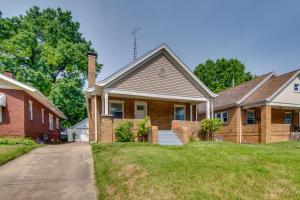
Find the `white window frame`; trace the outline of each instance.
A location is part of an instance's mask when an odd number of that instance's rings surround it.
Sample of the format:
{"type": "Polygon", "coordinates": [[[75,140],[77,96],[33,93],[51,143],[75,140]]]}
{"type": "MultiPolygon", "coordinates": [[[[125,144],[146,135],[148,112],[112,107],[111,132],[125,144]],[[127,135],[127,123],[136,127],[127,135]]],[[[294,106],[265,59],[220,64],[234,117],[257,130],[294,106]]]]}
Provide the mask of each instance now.
{"type": "Polygon", "coordinates": [[[30,99],[28,104],[29,106],[29,120],[33,120],[33,103],[30,99]]]}
{"type": "Polygon", "coordinates": [[[300,84],[298,83],[294,83],[293,91],[297,93],[300,93],[300,84]],[[297,90],[295,90],[296,84],[297,86],[297,90]]]}
{"type": "Polygon", "coordinates": [[[145,106],[145,114],[147,117],[147,102],[143,101],[135,101],[134,106],[134,118],[136,118],[137,107],[138,105],[142,105],[145,106]]]}
{"type": "Polygon", "coordinates": [[[118,100],[109,100],[109,114],[112,115],[111,110],[111,104],[114,103],[118,103],[122,104],[122,119],[124,119],[124,101],[118,100]]]}
{"type": "Polygon", "coordinates": [[[174,106],[174,120],[178,120],[176,118],[176,109],[177,107],[182,108],[184,108],[184,119],[181,121],[185,121],[186,119],[186,105],[176,104],[174,106]]]}
{"type": "Polygon", "coordinates": [[[59,129],[60,125],[59,127],[59,119],[60,118],[56,117],[56,129],[59,129]]]}
{"type": "Polygon", "coordinates": [[[290,124],[290,126],[293,122],[293,116],[292,112],[285,112],[284,119],[284,123],[286,124],[290,124]],[[286,114],[290,114],[291,116],[291,118],[290,121],[291,119],[290,123],[286,123],[286,114]]]}
{"type": "Polygon", "coordinates": [[[214,118],[216,119],[220,119],[223,124],[228,124],[229,119],[229,115],[228,111],[223,111],[225,112],[219,112],[214,114],[214,118]],[[224,119],[223,114],[226,113],[227,113],[227,120],[225,123],[224,119]],[[218,117],[219,114],[220,117],[218,117]]]}
{"type": "Polygon", "coordinates": [[[0,106],[0,123],[4,122],[3,121],[3,108],[4,107],[0,106]]]}
{"type": "Polygon", "coordinates": [[[50,112],[49,114],[49,130],[53,131],[54,129],[54,125],[53,122],[54,124],[53,120],[53,116],[50,112]]]}
{"type": "Polygon", "coordinates": [[[247,110],[246,113],[246,121],[247,125],[251,125],[256,124],[256,115],[255,110],[247,110]],[[254,114],[254,120],[253,118],[254,122],[253,124],[248,123],[248,112],[253,112],[254,114]]]}
{"type": "Polygon", "coordinates": [[[41,122],[44,126],[45,122],[45,111],[43,107],[41,110],[41,122]]]}

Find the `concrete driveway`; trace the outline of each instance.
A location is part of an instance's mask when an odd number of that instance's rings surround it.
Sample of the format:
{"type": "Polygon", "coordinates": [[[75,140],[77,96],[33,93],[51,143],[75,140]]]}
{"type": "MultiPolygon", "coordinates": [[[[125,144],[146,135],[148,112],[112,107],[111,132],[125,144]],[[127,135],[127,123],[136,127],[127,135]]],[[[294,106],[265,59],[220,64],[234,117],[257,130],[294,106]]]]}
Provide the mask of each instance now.
{"type": "Polygon", "coordinates": [[[17,200],[22,199],[35,199],[44,200],[53,199],[57,200],[64,199],[72,200],[77,199],[96,199],[97,195],[93,170],[93,160],[90,145],[83,143],[70,143],[72,144],[50,145],[36,149],[27,154],[16,159],[0,167],[0,199],[10,200],[11,199],[17,200]]]}

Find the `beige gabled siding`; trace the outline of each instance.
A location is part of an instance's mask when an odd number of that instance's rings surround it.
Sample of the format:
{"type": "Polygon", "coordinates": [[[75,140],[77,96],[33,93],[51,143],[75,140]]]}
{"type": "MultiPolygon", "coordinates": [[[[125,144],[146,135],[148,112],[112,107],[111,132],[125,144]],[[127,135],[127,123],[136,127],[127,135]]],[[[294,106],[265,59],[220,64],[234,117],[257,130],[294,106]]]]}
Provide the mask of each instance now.
{"type": "Polygon", "coordinates": [[[163,53],[161,53],[145,64],[113,84],[110,88],[129,91],[155,94],[166,95],[180,96],[187,97],[194,97],[198,98],[200,97],[204,97],[203,93],[176,67],[163,53]],[[165,76],[160,76],[160,69],[162,68],[166,71],[165,76]]]}

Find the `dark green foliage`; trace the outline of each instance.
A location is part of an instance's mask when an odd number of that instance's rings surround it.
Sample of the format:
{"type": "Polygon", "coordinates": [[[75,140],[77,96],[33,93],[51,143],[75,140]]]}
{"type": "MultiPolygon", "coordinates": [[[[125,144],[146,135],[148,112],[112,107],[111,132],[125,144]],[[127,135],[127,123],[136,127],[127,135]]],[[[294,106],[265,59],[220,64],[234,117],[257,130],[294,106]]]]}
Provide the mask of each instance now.
{"type": "MultiPolygon", "coordinates": [[[[55,9],[49,8],[42,10],[35,6],[27,11],[25,15],[9,18],[0,17],[0,72],[9,71],[13,72],[16,79],[33,86],[41,91],[44,95],[48,97],[65,113],[68,118],[63,124],[64,127],[78,122],[87,117],[86,113],[84,97],[82,90],[84,86],[87,75],[87,51],[93,51],[91,42],[86,40],[79,31],[80,23],[74,22],[70,11],[65,11],[59,8],[55,9]]],[[[101,65],[97,63],[97,72],[100,72],[101,65]]]]}
{"type": "Polygon", "coordinates": [[[254,76],[249,72],[245,72],[245,67],[243,63],[236,59],[229,59],[222,58],[215,61],[209,59],[204,63],[200,64],[194,69],[194,73],[208,88],[217,93],[221,91],[234,85],[238,85],[254,78],[254,76]]]}
{"type": "Polygon", "coordinates": [[[132,121],[126,121],[118,124],[118,125],[115,129],[116,141],[119,142],[129,142],[133,141],[133,134],[132,129],[134,125],[132,121]]]}

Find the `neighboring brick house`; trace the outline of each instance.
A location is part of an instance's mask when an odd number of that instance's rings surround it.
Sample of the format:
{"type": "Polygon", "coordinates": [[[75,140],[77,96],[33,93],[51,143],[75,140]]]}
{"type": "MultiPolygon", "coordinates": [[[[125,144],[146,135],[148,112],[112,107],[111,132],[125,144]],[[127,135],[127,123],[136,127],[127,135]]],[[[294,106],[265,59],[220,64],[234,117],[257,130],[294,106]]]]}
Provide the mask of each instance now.
{"type": "Polygon", "coordinates": [[[163,44],[145,54],[136,60],[102,81],[96,83],[96,75],[95,70],[96,58],[97,54],[91,53],[88,55],[89,85],[86,91],[86,97],[88,106],[89,128],[89,142],[97,141],[111,142],[115,139],[112,133],[114,119],[118,118],[125,119],[143,119],[146,115],[150,117],[152,126],[157,126],[159,130],[171,130],[171,125],[173,120],[197,120],[197,112],[196,105],[202,102],[206,102],[207,114],[208,118],[210,115],[210,102],[216,95],[207,88],[188,68],[174,53],[167,45],[163,44]]]}
{"type": "Polygon", "coordinates": [[[36,89],[30,86],[20,82],[14,79],[11,73],[6,72],[6,73],[0,75],[0,136],[11,136],[30,137],[34,139],[42,138],[46,134],[49,140],[56,141],[60,139],[60,119],[62,118],[66,119],[66,116],[56,107],[43,95],[36,89]]]}
{"type": "MultiPolygon", "coordinates": [[[[300,91],[300,70],[296,70],[279,76],[273,73],[269,73],[235,87],[230,88],[223,91],[213,100],[212,105],[215,118],[220,118],[223,123],[222,128],[218,131],[216,135],[224,138],[225,141],[228,141],[240,143],[268,143],[280,141],[287,141],[291,132],[299,131],[300,91]]],[[[204,119],[204,105],[200,104],[198,107],[199,118],[204,119]]]]}

